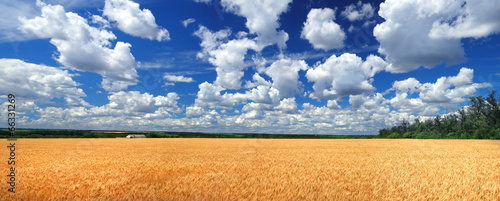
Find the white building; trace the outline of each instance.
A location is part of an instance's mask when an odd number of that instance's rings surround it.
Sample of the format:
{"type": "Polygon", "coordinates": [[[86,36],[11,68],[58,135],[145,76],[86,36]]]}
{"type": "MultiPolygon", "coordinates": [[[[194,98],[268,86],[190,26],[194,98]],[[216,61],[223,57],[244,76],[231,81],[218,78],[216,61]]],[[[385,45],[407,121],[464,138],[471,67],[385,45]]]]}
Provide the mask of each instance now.
{"type": "Polygon", "coordinates": [[[125,138],[146,138],[146,136],[142,134],[130,134],[125,138]]]}

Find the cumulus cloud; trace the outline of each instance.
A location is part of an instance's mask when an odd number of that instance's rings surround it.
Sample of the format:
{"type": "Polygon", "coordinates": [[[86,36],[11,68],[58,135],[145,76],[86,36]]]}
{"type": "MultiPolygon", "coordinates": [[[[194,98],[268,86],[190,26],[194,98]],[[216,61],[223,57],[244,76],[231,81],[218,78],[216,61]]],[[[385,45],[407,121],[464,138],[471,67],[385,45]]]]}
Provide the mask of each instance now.
{"type": "Polygon", "coordinates": [[[461,68],[461,69],[457,76],[443,77],[438,78],[435,83],[420,83],[416,78],[409,78],[405,80],[394,82],[393,87],[390,89],[395,91],[396,96],[390,100],[391,106],[401,111],[405,112],[418,113],[430,115],[435,115],[441,106],[450,109],[457,109],[458,104],[467,100],[466,98],[475,94],[476,90],[480,88],[490,87],[490,83],[473,83],[473,70],[468,68],[461,68]],[[413,98],[409,98],[413,93],[418,93],[418,97],[413,98]]]}
{"type": "Polygon", "coordinates": [[[94,115],[101,116],[113,115],[118,116],[125,115],[138,116],[140,117],[149,114],[148,117],[152,117],[157,116],[161,114],[165,117],[166,116],[170,116],[167,112],[179,113],[180,109],[177,105],[177,101],[179,98],[177,94],[173,92],[167,94],[167,96],[154,96],[148,93],[141,93],[138,91],[121,91],[115,92],[108,96],[109,103],[103,106],[90,108],[90,113],[94,115]]]}
{"type": "Polygon", "coordinates": [[[29,63],[16,59],[0,59],[0,74],[2,74],[2,78],[0,78],[0,94],[8,94],[12,93],[19,97],[20,97],[46,104],[54,98],[63,98],[68,106],[88,106],[89,104],[81,98],[86,96],[82,89],[78,88],[80,84],[71,79],[74,75],[65,70],[61,70],[57,68],[29,63]]]}
{"type": "Polygon", "coordinates": [[[194,79],[190,77],[185,77],[181,75],[177,76],[178,75],[174,75],[166,74],[162,77],[168,81],[175,82],[184,82],[188,83],[190,82],[194,82],[194,79]]]}
{"type": "Polygon", "coordinates": [[[267,104],[269,105],[278,103],[280,99],[280,91],[277,89],[273,87],[261,85],[262,86],[257,86],[257,87],[247,91],[244,96],[240,96],[246,99],[252,100],[254,103],[263,104],[267,104]]]}
{"type": "Polygon", "coordinates": [[[21,16],[25,16],[34,17],[39,10],[32,2],[18,1],[0,1],[0,10],[3,10],[0,13],[0,24],[3,26],[0,26],[0,42],[10,42],[26,40],[32,38],[28,35],[25,34],[16,28],[20,26],[18,18],[21,16]]]}
{"type": "Polygon", "coordinates": [[[246,67],[244,61],[246,53],[250,49],[258,49],[257,44],[253,40],[245,39],[241,39],[237,40],[232,40],[227,43],[223,44],[217,49],[209,53],[213,57],[209,58],[209,62],[216,66],[217,78],[215,83],[221,86],[231,89],[237,89],[241,88],[241,79],[245,73],[243,71],[246,67]]]}
{"type": "Polygon", "coordinates": [[[186,107],[186,117],[189,118],[198,117],[206,113],[206,110],[202,107],[194,105],[192,106],[186,107]]]}
{"type": "Polygon", "coordinates": [[[201,26],[194,34],[202,39],[201,47],[203,47],[203,51],[197,57],[208,57],[208,61],[216,67],[217,77],[215,84],[219,85],[225,88],[232,89],[237,89],[241,88],[241,78],[245,75],[243,71],[246,67],[244,60],[248,50],[250,49],[260,51],[261,49],[254,40],[246,38],[229,40],[225,43],[219,40],[227,38],[230,32],[225,30],[213,33],[205,27],[201,26]]]}
{"type": "Polygon", "coordinates": [[[246,18],[246,26],[249,30],[251,34],[257,34],[258,36],[257,41],[265,45],[276,44],[283,50],[286,46],[286,42],[288,39],[288,34],[282,30],[278,31],[280,25],[278,21],[281,14],[287,11],[291,0],[266,0],[258,1],[236,0],[221,0],[221,3],[225,10],[246,18]]]}
{"type": "Polygon", "coordinates": [[[170,40],[169,32],[165,29],[156,24],[154,15],[147,9],[140,9],[139,4],[133,1],[129,0],[106,0],[103,12],[103,16],[105,16],[112,21],[116,22],[119,29],[124,32],[130,35],[148,39],[153,40],[161,41],[170,40]]]}
{"type": "Polygon", "coordinates": [[[329,8],[325,8],[321,9],[311,9],[307,16],[307,20],[304,24],[303,29],[301,33],[301,38],[307,39],[311,43],[315,49],[322,49],[326,51],[333,49],[339,49],[344,47],[344,41],[346,37],[345,33],[338,24],[334,22],[335,18],[335,11],[329,8]]]}
{"type": "Polygon", "coordinates": [[[460,40],[452,39],[433,39],[428,36],[434,22],[440,20],[443,16],[441,11],[447,7],[447,1],[434,1],[430,2],[416,1],[407,1],[389,0],[380,5],[379,15],[387,21],[377,25],[374,29],[374,35],[380,43],[379,52],[386,56],[386,60],[392,64],[387,70],[397,73],[407,72],[423,66],[427,68],[431,68],[438,64],[446,62],[451,65],[465,61],[464,52],[460,40]]]}
{"type": "Polygon", "coordinates": [[[137,73],[135,69],[136,65],[135,59],[130,51],[131,44],[118,41],[113,49],[110,40],[117,39],[114,34],[105,30],[90,26],[87,20],[72,12],[66,12],[62,6],[58,5],[52,5],[37,1],[37,4],[41,9],[42,14],[32,19],[20,18],[22,24],[19,28],[26,33],[31,34],[40,38],[51,38],[49,42],[56,46],[59,54],[55,59],[65,66],[77,70],[95,72],[103,76],[103,85],[106,86],[113,82],[119,82],[114,89],[120,90],[137,83],[137,73]]]}
{"type": "Polygon", "coordinates": [[[190,19],[183,20],[182,23],[184,27],[186,27],[190,24],[195,22],[196,20],[192,18],[188,18],[190,19]]]}
{"type": "Polygon", "coordinates": [[[492,86],[485,83],[472,83],[473,70],[463,67],[456,76],[441,77],[432,83],[421,83],[415,78],[411,78],[394,82],[393,87],[388,91],[394,91],[394,96],[389,93],[374,93],[370,92],[348,96],[349,105],[342,109],[336,100],[329,100],[326,106],[316,106],[310,103],[298,104],[295,97],[280,99],[278,90],[272,86],[260,85],[243,93],[224,93],[225,88],[206,82],[202,83],[194,105],[186,107],[186,118],[171,118],[180,110],[177,105],[178,94],[170,93],[166,96],[154,96],[147,93],[133,92],[116,92],[108,96],[109,103],[103,106],[90,108],[80,107],[74,107],[65,109],[52,107],[38,108],[32,104],[27,106],[44,117],[27,123],[26,125],[52,125],[58,127],[55,123],[47,122],[46,119],[56,120],[66,126],[73,125],[77,127],[83,125],[94,128],[99,125],[102,130],[115,127],[130,129],[150,128],[189,131],[204,131],[247,132],[337,134],[363,133],[374,135],[379,128],[392,126],[400,122],[404,119],[411,121],[415,118],[426,119],[442,113],[444,107],[452,111],[469,96],[473,96],[477,89],[492,86]],[[234,116],[223,111],[244,104],[240,112],[234,112],[234,116]],[[446,101],[434,99],[438,96],[446,97],[446,101]]]}
{"type": "Polygon", "coordinates": [[[92,15],[91,17],[91,21],[92,23],[97,25],[102,29],[111,28],[111,26],[108,20],[107,20],[100,16],[96,15],[92,15]]]}
{"type": "Polygon", "coordinates": [[[354,95],[376,90],[371,84],[373,80],[372,77],[378,72],[385,70],[387,64],[384,60],[377,56],[371,55],[366,58],[365,62],[359,57],[353,54],[345,53],[338,57],[337,58],[334,54],[323,63],[315,66],[307,71],[306,76],[309,81],[314,83],[313,87],[314,92],[310,94],[310,98],[323,99],[335,99],[347,95],[354,95]]]}
{"type": "Polygon", "coordinates": [[[269,67],[263,71],[272,78],[272,86],[278,90],[281,98],[291,98],[297,94],[302,92],[302,83],[298,80],[299,76],[298,72],[302,70],[308,70],[308,65],[302,60],[281,59],[272,63],[269,67]]]}
{"type": "Polygon", "coordinates": [[[221,94],[222,91],[227,90],[221,86],[212,84],[207,82],[204,82],[199,85],[199,90],[197,94],[197,97],[195,101],[195,105],[198,106],[214,108],[225,109],[230,109],[238,104],[246,98],[242,94],[231,94],[229,93],[221,94]]]}
{"type": "Polygon", "coordinates": [[[377,25],[374,29],[374,35],[380,43],[379,52],[385,56],[387,61],[392,65],[387,69],[392,72],[399,73],[407,72],[421,67],[432,68],[437,65],[443,63],[450,65],[460,63],[466,60],[464,49],[460,40],[467,37],[472,37],[476,38],[483,37],[496,33],[500,30],[500,23],[498,20],[500,16],[500,7],[498,2],[493,0],[473,1],[467,1],[463,0],[457,1],[452,0],[438,1],[387,0],[380,5],[379,15],[385,19],[385,22],[377,25]]]}
{"type": "Polygon", "coordinates": [[[202,51],[197,54],[198,59],[199,58],[206,58],[208,57],[210,52],[217,49],[222,43],[226,41],[229,36],[230,36],[231,32],[229,29],[225,29],[214,32],[210,31],[209,29],[204,26],[199,26],[199,29],[193,34],[198,37],[203,41],[201,41],[200,46],[202,47],[202,51]]]}
{"type": "Polygon", "coordinates": [[[373,17],[375,9],[373,8],[371,4],[367,3],[363,4],[360,0],[356,5],[352,4],[346,7],[344,11],[342,11],[341,15],[348,19],[350,21],[356,21],[360,20],[369,19],[373,17]]]}
{"type": "Polygon", "coordinates": [[[252,77],[252,81],[247,81],[245,85],[245,88],[253,88],[257,86],[263,85],[264,86],[271,86],[272,84],[272,83],[268,81],[261,77],[259,73],[255,73],[252,77]]]}
{"type": "Polygon", "coordinates": [[[81,106],[65,108],[55,107],[39,107],[32,102],[27,101],[19,102],[24,106],[20,108],[24,111],[29,110],[33,113],[38,113],[41,118],[33,118],[30,116],[23,116],[23,125],[36,128],[93,129],[111,129],[146,130],[151,130],[152,126],[163,129],[167,126],[175,124],[179,125],[183,123],[171,118],[181,111],[177,105],[178,95],[175,93],[169,93],[165,96],[155,96],[148,93],[141,93],[137,91],[121,91],[112,93],[108,97],[109,103],[99,107],[94,106],[88,107],[81,107],[81,106]]]}
{"type": "Polygon", "coordinates": [[[432,24],[432,28],[429,34],[430,38],[455,38],[457,39],[470,37],[479,38],[500,32],[500,8],[500,2],[493,0],[462,0],[460,1],[448,1],[448,6],[459,9],[453,11],[449,9],[446,17],[438,21],[436,21],[432,24]]]}

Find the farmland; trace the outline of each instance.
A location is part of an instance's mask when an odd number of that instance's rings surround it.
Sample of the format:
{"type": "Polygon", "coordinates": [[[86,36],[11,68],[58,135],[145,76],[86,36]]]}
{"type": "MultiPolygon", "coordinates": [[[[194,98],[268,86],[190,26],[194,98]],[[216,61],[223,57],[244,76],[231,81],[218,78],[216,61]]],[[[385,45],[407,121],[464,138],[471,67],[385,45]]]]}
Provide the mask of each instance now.
{"type": "MultiPolygon", "coordinates": [[[[173,139],[19,139],[16,143],[16,175],[17,185],[15,194],[8,192],[7,177],[1,176],[0,200],[199,200],[414,200],[500,200],[500,141],[476,140],[330,139],[219,139],[177,138],[173,139]]],[[[7,141],[3,141],[0,156],[6,160],[0,164],[2,173],[8,170],[7,160],[8,156],[7,141]]]]}

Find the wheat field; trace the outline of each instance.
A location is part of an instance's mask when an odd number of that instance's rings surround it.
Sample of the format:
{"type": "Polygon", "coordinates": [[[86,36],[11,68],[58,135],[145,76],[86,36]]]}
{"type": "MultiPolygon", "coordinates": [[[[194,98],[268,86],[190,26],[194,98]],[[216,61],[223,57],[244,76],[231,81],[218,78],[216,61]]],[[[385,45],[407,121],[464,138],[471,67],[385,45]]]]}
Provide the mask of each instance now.
{"type": "MultiPolygon", "coordinates": [[[[500,200],[500,141],[448,140],[438,140],[336,139],[332,140],[318,139],[19,139],[16,144],[16,182],[16,194],[8,192],[7,177],[2,175],[0,199],[5,200],[500,200]]],[[[0,151],[0,157],[6,160],[0,164],[2,173],[8,174],[8,145],[6,139],[0,151]]]]}

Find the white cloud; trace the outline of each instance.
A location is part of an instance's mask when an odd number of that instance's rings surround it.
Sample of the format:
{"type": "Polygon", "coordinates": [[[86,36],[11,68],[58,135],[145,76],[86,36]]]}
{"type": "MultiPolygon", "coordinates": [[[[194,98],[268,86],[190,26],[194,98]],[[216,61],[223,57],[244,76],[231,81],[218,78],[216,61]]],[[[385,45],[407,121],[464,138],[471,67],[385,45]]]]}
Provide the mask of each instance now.
{"type": "Polygon", "coordinates": [[[108,98],[110,102],[104,106],[88,108],[82,107],[73,107],[64,109],[55,107],[39,108],[32,104],[28,106],[30,110],[35,110],[44,118],[30,120],[26,125],[61,127],[66,126],[107,129],[119,127],[125,129],[137,130],[142,129],[153,129],[188,131],[220,132],[301,133],[347,134],[356,133],[376,134],[378,129],[395,125],[405,119],[410,121],[415,118],[426,119],[438,114],[444,107],[452,111],[469,96],[473,95],[477,89],[492,86],[484,83],[478,84],[471,81],[472,69],[462,68],[456,76],[443,77],[432,83],[420,83],[415,77],[395,82],[389,91],[394,91],[395,96],[386,99],[387,93],[366,93],[355,95],[349,95],[349,105],[342,109],[336,100],[329,100],[326,106],[316,106],[309,103],[297,104],[295,97],[280,99],[278,90],[274,87],[261,85],[242,93],[223,93],[224,88],[207,82],[200,84],[200,90],[194,105],[186,107],[186,118],[171,118],[180,110],[177,106],[178,94],[170,93],[166,96],[155,96],[137,91],[112,93],[108,98]],[[236,110],[232,115],[223,111],[231,109],[243,103],[242,111],[236,110]],[[447,97],[446,102],[431,100],[437,96],[447,97]],[[444,92],[439,95],[435,92],[444,92]],[[53,120],[48,123],[47,119],[53,120]]]}
{"type": "Polygon", "coordinates": [[[347,95],[354,95],[376,90],[371,83],[373,81],[372,77],[377,73],[385,69],[387,65],[385,61],[377,56],[371,55],[366,58],[365,62],[359,57],[353,54],[345,53],[338,57],[334,55],[327,59],[323,64],[319,64],[307,71],[306,76],[310,82],[314,82],[313,88],[314,92],[310,94],[310,98],[323,99],[335,99],[347,95]]]}
{"type": "MultiPolygon", "coordinates": [[[[3,12],[0,12],[0,42],[13,42],[31,40],[35,36],[26,34],[17,28],[22,24],[18,19],[22,17],[32,18],[40,14],[40,10],[36,5],[34,0],[17,0],[15,1],[0,1],[0,10],[3,12]]],[[[58,0],[57,3],[67,8],[76,8],[80,9],[85,8],[94,8],[99,7],[104,4],[102,0],[58,0]]],[[[15,50],[17,48],[17,44],[13,44],[15,50]]]]}
{"type": "Polygon", "coordinates": [[[281,59],[272,63],[269,67],[264,70],[265,73],[271,77],[273,81],[272,86],[278,90],[280,98],[289,98],[293,97],[297,94],[302,92],[302,83],[298,80],[299,76],[298,72],[302,70],[308,70],[308,65],[302,60],[281,59]]]}
{"type": "Polygon", "coordinates": [[[154,15],[152,14],[150,10],[146,9],[145,8],[141,10],[138,3],[130,0],[106,0],[103,12],[103,16],[105,16],[112,21],[116,22],[119,29],[126,33],[131,35],[136,36],[143,38],[147,38],[151,40],[155,40],[160,41],[170,40],[169,32],[166,29],[162,28],[156,24],[154,15]]]}
{"type": "Polygon", "coordinates": [[[449,77],[447,79],[447,83],[451,84],[455,86],[459,86],[472,83],[474,75],[474,70],[467,68],[461,68],[459,73],[457,76],[449,77]]]}
{"type": "Polygon", "coordinates": [[[281,14],[287,11],[291,0],[264,0],[258,1],[236,0],[221,0],[221,3],[225,10],[246,18],[246,26],[249,30],[251,34],[257,34],[258,36],[257,41],[261,44],[267,45],[276,44],[283,50],[286,46],[286,42],[288,39],[288,34],[282,30],[277,31],[280,25],[278,21],[281,14]]]}
{"type": "Polygon", "coordinates": [[[274,104],[278,103],[280,98],[279,97],[280,93],[277,88],[261,85],[246,92],[244,98],[247,99],[254,101],[255,103],[270,104],[274,104]]]}
{"type": "Polygon", "coordinates": [[[25,16],[34,17],[38,11],[37,7],[32,2],[20,1],[0,1],[0,10],[3,10],[0,13],[0,42],[7,42],[20,41],[32,38],[16,28],[19,27],[20,23],[18,19],[21,16],[25,16]]]}
{"type": "Polygon", "coordinates": [[[275,109],[280,111],[284,113],[291,114],[298,113],[298,107],[296,102],[295,97],[291,97],[293,98],[286,98],[281,100],[280,103],[275,109]]]}
{"type": "Polygon", "coordinates": [[[246,99],[243,94],[234,94],[226,93],[222,95],[221,92],[225,90],[223,87],[206,82],[204,82],[199,85],[199,89],[195,103],[196,106],[205,107],[224,109],[230,109],[238,104],[242,101],[246,99]]]}
{"type": "Polygon", "coordinates": [[[97,24],[102,29],[111,28],[109,21],[108,21],[102,17],[97,15],[92,15],[91,17],[91,21],[93,24],[97,24]]]}
{"type": "Polygon", "coordinates": [[[189,77],[185,77],[181,75],[177,76],[178,75],[174,75],[166,74],[162,77],[168,81],[175,82],[185,82],[189,83],[190,82],[194,82],[193,78],[189,77]]]}
{"type": "Polygon", "coordinates": [[[202,48],[202,52],[199,52],[197,55],[198,58],[207,58],[209,55],[210,51],[212,51],[216,49],[228,38],[231,33],[230,29],[225,29],[214,32],[210,31],[209,29],[204,26],[199,26],[199,29],[193,34],[198,37],[203,41],[199,44],[202,48]]]}
{"type": "Polygon", "coordinates": [[[32,19],[20,18],[21,24],[20,29],[26,33],[31,34],[40,38],[51,38],[50,43],[56,46],[59,54],[56,60],[65,66],[77,70],[95,72],[100,74],[104,77],[102,85],[107,85],[111,82],[119,82],[119,84],[114,84],[117,90],[125,89],[126,87],[136,84],[138,75],[135,69],[136,65],[135,59],[130,52],[130,44],[121,42],[117,42],[113,50],[110,48],[111,44],[110,40],[116,39],[115,35],[108,31],[89,26],[87,20],[72,12],[66,12],[62,6],[46,4],[37,0],[37,5],[41,8],[42,14],[32,19]]]}
{"type": "Polygon", "coordinates": [[[253,88],[257,86],[263,85],[264,86],[271,86],[272,84],[272,83],[268,81],[261,77],[259,73],[255,73],[252,77],[253,82],[251,81],[247,81],[245,85],[245,88],[253,88]]]}
{"type": "Polygon", "coordinates": [[[344,41],[346,37],[345,33],[338,24],[334,22],[335,18],[335,11],[329,8],[325,8],[321,9],[311,9],[307,16],[307,20],[304,24],[303,29],[301,33],[301,38],[307,39],[311,43],[315,49],[322,49],[326,51],[333,49],[340,49],[344,47],[344,41]]]}
{"type": "Polygon", "coordinates": [[[219,85],[225,88],[232,89],[237,89],[241,88],[241,78],[245,75],[243,71],[246,67],[244,60],[248,50],[252,49],[257,51],[261,50],[255,41],[247,38],[238,39],[234,39],[224,43],[219,40],[227,38],[229,31],[224,30],[214,33],[201,25],[199,30],[194,34],[202,39],[201,47],[203,47],[203,51],[197,55],[202,58],[208,57],[208,61],[216,67],[217,77],[215,84],[219,85]]]}
{"type": "Polygon", "coordinates": [[[192,106],[186,107],[186,117],[189,118],[198,117],[206,113],[206,110],[203,108],[199,106],[193,105],[195,106],[192,106]]]}
{"type": "Polygon", "coordinates": [[[23,105],[22,111],[30,110],[32,114],[37,112],[41,118],[33,118],[28,115],[23,115],[23,125],[36,128],[62,128],[66,129],[70,128],[77,129],[117,129],[115,128],[134,130],[151,130],[152,127],[163,129],[167,126],[175,124],[179,125],[183,123],[171,118],[177,113],[182,112],[177,105],[178,95],[175,93],[169,93],[165,96],[154,96],[148,93],[143,94],[137,91],[131,91],[127,92],[122,91],[115,92],[108,96],[109,103],[99,107],[71,107],[67,108],[53,107],[39,107],[28,101],[19,102],[23,105]]]}
{"type": "Polygon", "coordinates": [[[479,38],[488,36],[500,32],[500,2],[496,0],[462,0],[458,1],[447,1],[449,7],[460,8],[454,11],[448,10],[447,16],[440,20],[433,23],[432,28],[429,34],[430,38],[455,38],[457,39],[470,37],[479,38]]]}
{"type": "Polygon", "coordinates": [[[339,104],[338,106],[338,102],[335,100],[328,100],[327,103],[327,107],[331,109],[342,109],[342,108],[339,104]]]}
{"type": "Polygon", "coordinates": [[[373,17],[375,9],[374,9],[370,3],[367,3],[363,4],[360,0],[356,5],[352,4],[346,7],[344,11],[342,11],[341,15],[348,19],[350,21],[356,21],[360,20],[369,19],[373,17]]]}
{"type": "Polygon", "coordinates": [[[194,0],[195,2],[202,3],[207,3],[207,4],[211,2],[213,0],[194,0]]]}
{"type": "Polygon", "coordinates": [[[210,52],[211,58],[209,58],[209,62],[216,66],[217,78],[215,83],[226,88],[231,89],[237,89],[241,88],[241,79],[245,73],[243,71],[246,67],[244,60],[248,49],[258,50],[258,47],[255,41],[247,39],[240,39],[236,40],[232,40],[227,43],[223,44],[217,49],[210,52]]]}
{"type": "Polygon", "coordinates": [[[393,84],[392,90],[393,89],[403,92],[410,92],[410,94],[411,94],[415,93],[420,85],[420,82],[416,79],[412,77],[405,80],[399,81],[395,81],[393,84]]]}
{"type": "Polygon", "coordinates": [[[471,1],[460,0],[426,1],[398,0],[388,0],[380,5],[379,15],[385,19],[385,22],[377,25],[374,29],[374,35],[380,43],[379,52],[386,56],[386,60],[391,64],[389,71],[397,73],[407,72],[421,67],[432,68],[437,65],[443,63],[450,65],[460,63],[466,60],[465,53],[461,41],[462,38],[471,37],[477,38],[500,32],[500,23],[498,20],[500,16],[500,8],[498,1],[493,0],[471,1]]]}
{"type": "Polygon", "coordinates": [[[108,96],[109,103],[103,106],[99,107],[94,107],[89,110],[92,115],[103,116],[121,116],[125,115],[132,116],[144,117],[144,115],[150,114],[146,116],[151,118],[163,114],[163,116],[169,116],[168,112],[176,113],[180,112],[180,108],[177,105],[177,101],[179,98],[177,94],[172,92],[167,94],[167,96],[154,96],[148,93],[141,93],[138,91],[121,91],[115,92],[108,96]]]}
{"type": "Polygon", "coordinates": [[[416,78],[409,78],[405,80],[394,82],[393,87],[390,89],[395,91],[396,96],[390,100],[391,106],[392,106],[402,112],[418,113],[428,115],[435,115],[441,106],[451,110],[457,109],[458,104],[468,100],[465,98],[474,95],[477,89],[481,88],[490,87],[491,85],[487,83],[473,83],[473,70],[468,68],[462,68],[457,76],[441,77],[434,83],[420,83],[416,78]],[[414,93],[418,93],[418,97],[412,98],[408,97],[414,93]]]}
{"type": "Polygon", "coordinates": [[[82,89],[78,88],[80,84],[71,79],[74,75],[65,70],[61,70],[57,68],[29,63],[16,59],[0,59],[0,73],[2,76],[0,79],[0,94],[8,94],[12,93],[16,96],[39,102],[46,104],[54,98],[64,98],[68,106],[87,106],[90,105],[81,98],[86,96],[82,89]]]}
{"type": "Polygon", "coordinates": [[[186,27],[190,24],[195,22],[196,20],[192,18],[188,18],[190,19],[183,20],[182,23],[184,27],[186,27]]]}

